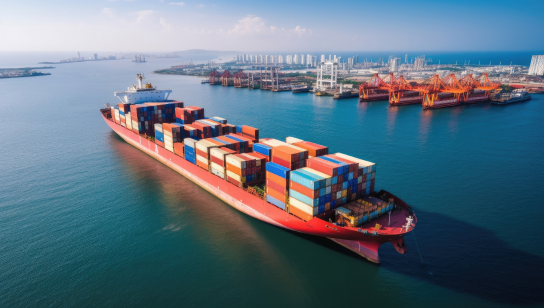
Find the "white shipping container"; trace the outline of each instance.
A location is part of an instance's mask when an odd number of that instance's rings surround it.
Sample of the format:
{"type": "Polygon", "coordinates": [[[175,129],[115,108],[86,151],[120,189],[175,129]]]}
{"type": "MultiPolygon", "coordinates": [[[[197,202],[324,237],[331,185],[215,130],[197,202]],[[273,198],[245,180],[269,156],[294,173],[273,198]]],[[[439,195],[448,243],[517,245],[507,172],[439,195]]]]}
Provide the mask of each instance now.
{"type": "Polygon", "coordinates": [[[225,160],[225,156],[229,154],[229,153],[225,151],[220,148],[213,148],[210,150],[210,154],[215,157],[223,161],[225,160]]]}
{"type": "Polygon", "coordinates": [[[194,139],[190,138],[185,138],[184,141],[185,146],[189,146],[189,147],[193,148],[195,147],[195,143],[198,142],[194,139]]]}
{"type": "Polygon", "coordinates": [[[286,143],[291,144],[299,142],[303,142],[303,140],[293,137],[286,137],[286,143]]]}
{"type": "Polygon", "coordinates": [[[241,182],[241,176],[236,174],[229,170],[227,170],[227,176],[230,177],[239,182],[241,182]]]}
{"type": "Polygon", "coordinates": [[[163,131],[162,124],[158,123],[156,124],[154,124],[155,131],[158,131],[162,133],[163,131]]]}
{"type": "Polygon", "coordinates": [[[370,170],[372,170],[372,166],[376,165],[375,164],[375,163],[370,162],[360,159],[344,154],[340,153],[335,153],[334,155],[338,156],[347,160],[353,161],[358,163],[360,168],[366,168],[370,167],[370,170]]]}
{"type": "Polygon", "coordinates": [[[217,145],[208,141],[204,140],[201,140],[196,143],[196,148],[204,152],[208,153],[208,149],[213,147],[217,147],[217,145]]]}
{"type": "Polygon", "coordinates": [[[224,167],[221,166],[213,162],[211,162],[211,167],[218,171],[221,171],[219,172],[224,173],[225,170],[224,167]]]}
{"type": "Polygon", "coordinates": [[[241,169],[245,169],[246,167],[246,161],[241,158],[237,157],[233,155],[227,155],[226,158],[226,162],[236,167],[241,169]]]}
{"type": "Polygon", "coordinates": [[[279,146],[282,145],[290,145],[286,143],[275,139],[271,139],[269,140],[261,140],[260,142],[270,146],[273,147],[279,146]]]}
{"type": "Polygon", "coordinates": [[[211,173],[223,179],[225,179],[224,173],[221,172],[217,170],[212,167],[211,169],[211,173]]]}
{"type": "Polygon", "coordinates": [[[196,157],[199,162],[200,160],[200,162],[205,164],[208,165],[208,160],[205,158],[197,154],[196,157]]]}
{"type": "Polygon", "coordinates": [[[165,134],[164,136],[164,140],[165,144],[166,142],[170,142],[173,143],[173,141],[172,137],[165,134]]]}
{"type": "Polygon", "coordinates": [[[310,205],[308,205],[290,196],[289,201],[290,206],[296,207],[298,209],[310,215],[315,216],[318,214],[319,207],[314,207],[310,205]]]}

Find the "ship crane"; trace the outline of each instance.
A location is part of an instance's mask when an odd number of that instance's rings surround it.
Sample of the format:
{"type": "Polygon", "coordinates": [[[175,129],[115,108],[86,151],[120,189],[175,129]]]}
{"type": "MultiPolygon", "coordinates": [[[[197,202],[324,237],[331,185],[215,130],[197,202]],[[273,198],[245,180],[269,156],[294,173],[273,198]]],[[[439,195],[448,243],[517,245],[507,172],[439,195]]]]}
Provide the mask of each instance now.
{"type": "Polygon", "coordinates": [[[441,100],[440,95],[442,93],[448,93],[453,94],[453,98],[445,98],[441,101],[447,101],[448,106],[455,105],[459,104],[460,96],[468,90],[462,87],[457,79],[453,73],[441,80],[437,74],[432,77],[419,83],[414,89],[419,92],[423,95],[423,102],[422,104],[424,109],[433,108],[436,102],[441,100]]]}
{"type": "MultiPolygon", "coordinates": [[[[389,95],[389,90],[390,86],[381,78],[377,72],[369,81],[364,83],[359,86],[359,101],[377,100],[388,99],[389,95]]],[[[391,82],[391,79],[388,80],[391,82]]],[[[394,75],[392,78],[394,79],[394,75]]]]}

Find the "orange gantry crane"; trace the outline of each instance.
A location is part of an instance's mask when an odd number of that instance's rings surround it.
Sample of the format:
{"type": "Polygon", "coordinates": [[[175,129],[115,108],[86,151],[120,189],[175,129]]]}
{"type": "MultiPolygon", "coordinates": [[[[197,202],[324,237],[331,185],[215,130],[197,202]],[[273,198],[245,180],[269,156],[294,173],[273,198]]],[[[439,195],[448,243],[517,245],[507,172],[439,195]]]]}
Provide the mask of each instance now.
{"type": "Polygon", "coordinates": [[[391,78],[395,79],[392,73],[390,79],[388,80],[389,84],[381,78],[377,72],[369,81],[364,83],[359,86],[359,101],[362,102],[382,100],[387,100],[389,96],[389,90],[391,86],[390,83],[392,82],[391,78]]]}
{"type": "Polygon", "coordinates": [[[414,104],[421,104],[423,97],[421,93],[415,90],[415,87],[413,86],[401,75],[395,82],[390,90],[389,95],[389,102],[390,106],[394,106],[414,104]]]}
{"type": "Polygon", "coordinates": [[[438,74],[422,82],[415,87],[417,91],[423,95],[423,101],[422,103],[423,109],[434,109],[455,106],[460,104],[460,97],[468,90],[460,84],[454,74],[451,74],[441,80],[438,74]]]}
{"type": "Polygon", "coordinates": [[[225,70],[221,75],[220,79],[223,86],[233,86],[234,84],[234,82],[232,76],[228,70],[225,70]]]}
{"type": "Polygon", "coordinates": [[[221,83],[220,74],[216,71],[218,70],[213,70],[209,75],[209,84],[212,85],[220,85],[221,83]]]}
{"type": "Polygon", "coordinates": [[[238,71],[238,72],[233,75],[234,83],[234,87],[239,88],[245,88],[249,87],[249,77],[241,70],[238,71]]]}

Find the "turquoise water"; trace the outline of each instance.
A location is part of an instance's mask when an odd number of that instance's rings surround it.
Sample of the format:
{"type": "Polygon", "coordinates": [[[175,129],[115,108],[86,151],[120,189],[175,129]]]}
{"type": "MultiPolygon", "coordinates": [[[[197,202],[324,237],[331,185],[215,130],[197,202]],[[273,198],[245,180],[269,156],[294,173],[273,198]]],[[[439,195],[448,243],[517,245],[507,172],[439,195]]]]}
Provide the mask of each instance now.
{"type": "MultiPolygon", "coordinates": [[[[194,77],[152,75],[150,71],[179,63],[177,59],[152,59],[142,65],[127,61],[111,61],[57,65],[50,76],[0,80],[2,114],[0,144],[0,307],[69,307],[280,306],[364,306],[441,307],[544,306],[544,242],[540,234],[544,200],[544,96],[535,94],[530,102],[498,107],[488,104],[424,111],[418,105],[389,108],[387,102],[357,103],[357,99],[339,100],[307,94],[278,93],[204,85],[194,77]],[[117,103],[113,93],[135,83],[135,74],[141,72],[157,87],[173,89],[172,98],[205,108],[208,116],[223,116],[231,123],[260,127],[262,136],[283,139],[288,135],[328,145],[333,152],[341,151],[377,163],[377,188],[386,188],[414,207],[419,221],[415,231],[424,266],[420,259],[413,233],[405,237],[410,252],[400,256],[389,243],[380,248],[382,266],[373,265],[328,240],[299,235],[266,224],[242,214],[117,137],[102,120],[98,110],[106,103],[117,103]]],[[[0,67],[25,64],[28,59],[15,57],[2,61],[0,67]]]]}

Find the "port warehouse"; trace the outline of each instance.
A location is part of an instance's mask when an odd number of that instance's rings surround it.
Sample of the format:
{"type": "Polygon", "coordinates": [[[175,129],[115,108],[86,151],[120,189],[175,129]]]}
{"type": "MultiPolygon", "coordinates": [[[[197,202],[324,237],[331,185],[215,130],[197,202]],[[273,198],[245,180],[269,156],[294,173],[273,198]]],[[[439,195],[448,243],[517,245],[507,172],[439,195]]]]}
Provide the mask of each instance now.
{"type": "Polygon", "coordinates": [[[107,118],[119,125],[153,141],[155,144],[183,158],[187,161],[301,219],[307,221],[315,217],[333,221],[342,226],[356,227],[394,209],[392,200],[386,201],[373,197],[376,173],[376,164],[340,153],[329,154],[328,147],[288,136],[285,141],[267,138],[260,138],[258,129],[244,125],[240,126],[228,124],[226,119],[219,117],[206,117],[203,108],[191,106],[185,108],[183,102],[173,101],[139,104],[122,104],[108,109],[107,118]]]}
{"type": "MultiPolygon", "coordinates": [[[[391,73],[382,78],[377,73],[367,81],[359,85],[358,97],[361,102],[388,100],[391,106],[397,106],[413,104],[422,104],[423,109],[429,109],[449,107],[467,104],[471,104],[488,101],[492,91],[500,87],[500,83],[495,83],[490,81],[487,73],[483,73],[475,78],[470,74],[458,80],[453,73],[441,79],[438,74],[420,82],[408,82],[401,74],[398,78],[391,73]]],[[[220,74],[216,69],[209,74],[208,83],[212,85],[233,86],[237,88],[243,88],[268,90],[276,92],[291,90],[291,83],[297,79],[282,76],[278,67],[266,67],[258,73],[245,73],[241,70],[233,74],[226,70],[220,74]]],[[[333,95],[337,98],[342,98],[338,93],[338,88],[331,87],[315,93],[319,95],[333,95]]],[[[354,95],[347,95],[344,97],[351,97],[354,95]]]]}

